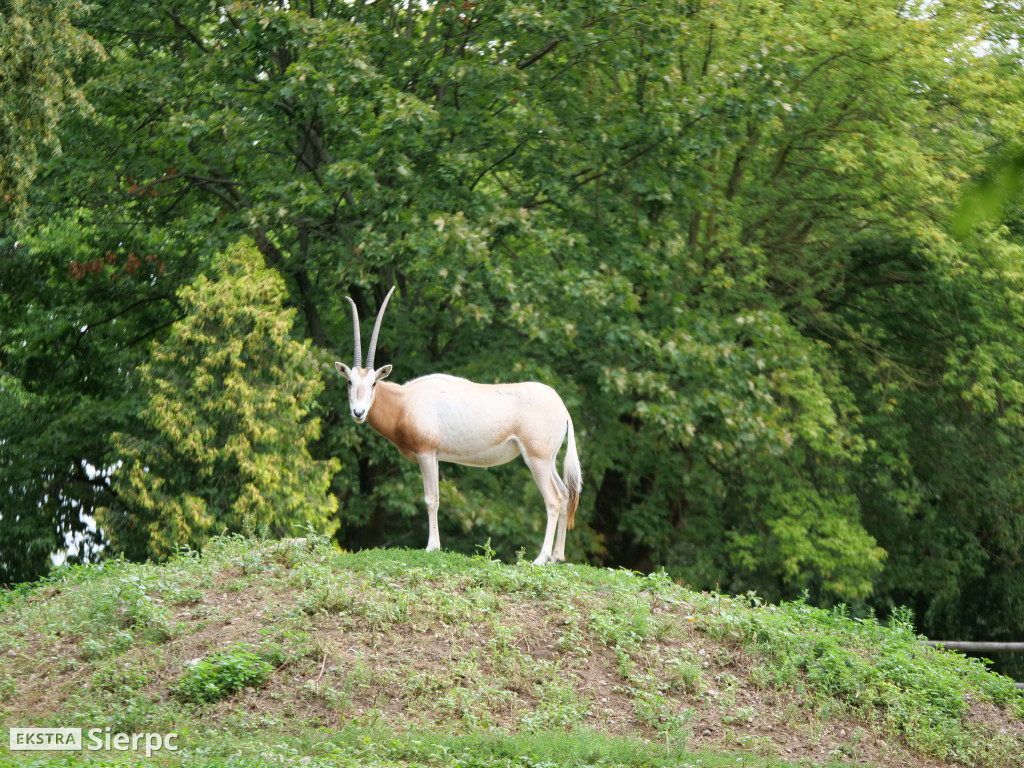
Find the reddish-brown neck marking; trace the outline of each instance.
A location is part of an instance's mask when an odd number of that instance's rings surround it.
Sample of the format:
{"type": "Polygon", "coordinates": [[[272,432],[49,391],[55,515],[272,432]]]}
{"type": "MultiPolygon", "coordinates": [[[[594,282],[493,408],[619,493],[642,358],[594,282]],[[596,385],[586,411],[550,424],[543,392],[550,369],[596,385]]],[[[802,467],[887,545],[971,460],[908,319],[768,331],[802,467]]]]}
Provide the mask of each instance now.
{"type": "Polygon", "coordinates": [[[405,417],[405,393],[402,385],[381,381],[377,385],[373,404],[367,415],[367,420],[374,430],[393,443],[406,458],[413,459],[425,449],[425,442],[410,426],[405,417]]]}

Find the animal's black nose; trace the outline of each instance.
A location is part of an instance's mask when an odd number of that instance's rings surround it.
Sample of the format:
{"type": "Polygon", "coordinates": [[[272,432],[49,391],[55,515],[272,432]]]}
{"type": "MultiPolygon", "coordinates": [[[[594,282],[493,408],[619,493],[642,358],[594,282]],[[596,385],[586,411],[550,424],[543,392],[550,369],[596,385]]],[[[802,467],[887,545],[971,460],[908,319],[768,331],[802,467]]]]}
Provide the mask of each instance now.
{"type": "Polygon", "coordinates": [[[352,413],[354,417],[358,419],[363,417],[365,414],[365,410],[361,409],[352,409],[352,413]]]}

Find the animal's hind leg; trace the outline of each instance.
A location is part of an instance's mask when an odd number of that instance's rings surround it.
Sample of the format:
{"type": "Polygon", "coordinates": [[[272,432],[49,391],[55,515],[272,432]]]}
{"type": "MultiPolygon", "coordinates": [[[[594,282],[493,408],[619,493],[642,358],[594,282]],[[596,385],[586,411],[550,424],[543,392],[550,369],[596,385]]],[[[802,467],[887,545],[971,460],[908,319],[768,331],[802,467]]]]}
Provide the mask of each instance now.
{"type": "Polygon", "coordinates": [[[552,558],[552,562],[563,562],[565,558],[564,551],[568,520],[568,503],[569,497],[568,490],[558,476],[557,472],[553,474],[553,478],[559,492],[559,510],[558,523],[552,558]]]}
{"type": "Polygon", "coordinates": [[[563,558],[564,538],[564,522],[560,523],[563,508],[567,500],[556,484],[552,473],[550,460],[547,456],[542,458],[525,456],[526,462],[543,497],[547,514],[547,526],[540,554],[534,561],[535,565],[560,562],[563,558]],[[561,544],[556,550],[556,533],[561,544]]]}

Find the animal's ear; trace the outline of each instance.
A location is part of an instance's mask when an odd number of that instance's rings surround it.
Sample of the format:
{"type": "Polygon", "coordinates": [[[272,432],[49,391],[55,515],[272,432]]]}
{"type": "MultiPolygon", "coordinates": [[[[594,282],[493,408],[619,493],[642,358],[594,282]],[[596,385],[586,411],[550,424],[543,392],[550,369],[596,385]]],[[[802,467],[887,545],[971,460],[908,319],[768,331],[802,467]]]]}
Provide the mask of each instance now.
{"type": "Polygon", "coordinates": [[[351,371],[347,366],[340,362],[335,362],[335,366],[339,373],[347,379],[350,379],[350,375],[351,371]]]}
{"type": "Polygon", "coordinates": [[[388,364],[375,371],[375,380],[379,381],[387,377],[391,373],[392,369],[392,365],[388,364]]]}

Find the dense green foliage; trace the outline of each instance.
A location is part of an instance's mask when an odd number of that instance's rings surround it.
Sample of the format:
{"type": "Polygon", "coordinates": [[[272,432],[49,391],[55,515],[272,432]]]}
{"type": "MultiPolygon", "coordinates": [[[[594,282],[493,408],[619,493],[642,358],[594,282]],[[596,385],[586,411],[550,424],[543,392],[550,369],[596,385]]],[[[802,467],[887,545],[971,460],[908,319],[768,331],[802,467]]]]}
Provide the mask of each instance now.
{"type": "Polygon", "coordinates": [[[71,75],[72,66],[87,55],[97,55],[100,49],[95,40],[83,30],[73,25],[72,18],[81,16],[84,10],[79,0],[3,0],[0,4],[0,148],[0,235],[24,216],[29,190],[46,152],[59,154],[61,147],[59,125],[66,107],[88,108],[71,75]]]}
{"type": "Polygon", "coordinates": [[[327,492],[331,477],[339,470],[337,460],[314,462],[306,446],[319,437],[320,423],[308,414],[324,384],[310,345],[289,338],[295,310],[283,311],[284,285],[279,274],[265,267],[252,245],[237,245],[213,262],[214,281],[202,276],[177,293],[184,315],[164,341],[153,344],[148,362],[139,369],[140,384],[150,397],[139,415],[145,435],[113,434],[113,448],[124,463],[117,475],[118,500],[97,512],[97,519],[115,549],[135,558],[165,557],[182,545],[199,549],[212,534],[266,527],[278,536],[295,534],[300,526],[326,531],[338,503],[327,492]]]}
{"type": "Polygon", "coordinates": [[[263,683],[274,669],[266,660],[243,648],[236,648],[217,653],[199,660],[185,671],[175,689],[176,695],[185,702],[206,703],[222,699],[247,687],[257,687],[263,683]]]}
{"type": "MultiPolygon", "coordinates": [[[[128,435],[153,440],[141,411],[157,394],[149,337],[162,343],[187,329],[178,289],[214,271],[215,256],[248,237],[284,283],[306,339],[340,357],[352,347],[346,293],[370,316],[392,282],[400,288],[386,319],[378,360],[394,364],[397,381],[440,370],[484,381],[539,379],[556,386],[574,415],[585,477],[583,505],[568,546],[570,559],[666,571],[696,586],[879,609],[910,604],[922,629],[933,634],[1006,640],[1024,631],[1024,440],[1022,233],[1014,184],[1003,184],[995,215],[955,214],[965,190],[998,175],[1024,127],[1017,4],[811,0],[730,4],[652,2],[629,8],[608,0],[520,3],[143,3],[100,0],[75,20],[106,51],[83,59],[74,76],[91,111],[68,111],[56,134],[64,150],[31,189],[30,217],[4,268],[0,454],[4,504],[0,567],[20,578],[37,572],[81,511],[119,505],[130,516],[147,505],[114,471],[131,472],[128,435]]],[[[348,548],[425,542],[419,472],[381,439],[345,419],[344,389],[328,379],[323,430],[309,460],[341,459],[331,487],[339,543],[348,548]]],[[[464,552],[488,535],[503,558],[540,537],[542,506],[522,466],[484,472],[446,466],[441,506],[444,543],[464,552]]],[[[164,472],[191,479],[181,493],[214,494],[221,471],[193,475],[179,456],[164,472]]],[[[146,546],[146,525],[107,534],[116,549],[138,555],[146,546]]],[[[283,466],[302,448],[282,440],[271,449],[283,466]]]]}
{"type": "Polygon", "coordinates": [[[130,253],[88,259],[88,271],[78,272],[78,265],[86,261],[77,240],[89,229],[78,220],[43,228],[37,250],[32,241],[0,244],[0,315],[3,332],[0,359],[0,517],[0,582],[23,581],[45,572],[50,563],[50,553],[65,547],[65,536],[76,538],[80,556],[88,560],[103,541],[85,522],[99,508],[113,499],[108,473],[119,459],[111,450],[111,433],[128,428],[141,406],[142,394],[127,375],[145,359],[145,344],[181,316],[172,289],[154,279],[163,263],[145,259],[132,275],[123,270],[130,253]]]}

